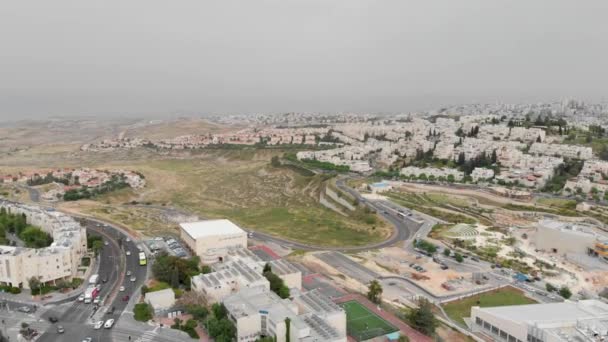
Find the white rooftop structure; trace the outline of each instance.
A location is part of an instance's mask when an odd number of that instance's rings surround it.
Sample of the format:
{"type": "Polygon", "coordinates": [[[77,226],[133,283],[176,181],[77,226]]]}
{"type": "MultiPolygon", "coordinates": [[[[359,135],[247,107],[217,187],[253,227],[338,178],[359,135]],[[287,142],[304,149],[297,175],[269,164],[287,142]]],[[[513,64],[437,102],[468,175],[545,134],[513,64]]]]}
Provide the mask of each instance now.
{"type": "Polygon", "coordinates": [[[211,236],[235,234],[244,233],[244,230],[243,230],[235,224],[229,220],[225,219],[219,219],[215,220],[207,220],[195,222],[180,223],[181,228],[185,231],[194,239],[202,238],[211,236]]]}
{"type": "Polygon", "coordinates": [[[471,311],[471,323],[473,330],[493,337],[497,340],[529,341],[534,342],[599,341],[608,339],[608,304],[598,300],[582,300],[577,302],[569,301],[558,303],[537,304],[482,308],[474,306],[471,311]]]}
{"type": "Polygon", "coordinates": [[[247,233],[242,229],[232,222],[226,219],[219,219],[215,220],[209,220],[193,222],[180,223],[180,236],[188,246],[196,255],[200,257],[203,263],[210,264],[217,262],[222,262],[230,250],[247,247],[247,233]]]}

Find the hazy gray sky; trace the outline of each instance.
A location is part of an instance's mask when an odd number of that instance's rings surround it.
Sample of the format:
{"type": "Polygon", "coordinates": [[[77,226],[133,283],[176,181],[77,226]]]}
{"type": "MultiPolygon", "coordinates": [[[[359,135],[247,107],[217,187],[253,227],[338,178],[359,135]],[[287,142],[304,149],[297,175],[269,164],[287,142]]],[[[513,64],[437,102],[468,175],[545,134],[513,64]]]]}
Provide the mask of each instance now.
{"type": "Polygon", "coordinates": [[[173,113],[180,110],[195,113],[302,111],[406,111],[455,103],[504,101],[513,102],[552,100],[568,96],[594,100],[606,99],[608,84],[608,1],[523,0],[519,1],[463,0],[436,1],[376,0],[176,1],[109,1],[3,1],[0,12],[0,118],[43,117],[52,115],[173,113]]]}

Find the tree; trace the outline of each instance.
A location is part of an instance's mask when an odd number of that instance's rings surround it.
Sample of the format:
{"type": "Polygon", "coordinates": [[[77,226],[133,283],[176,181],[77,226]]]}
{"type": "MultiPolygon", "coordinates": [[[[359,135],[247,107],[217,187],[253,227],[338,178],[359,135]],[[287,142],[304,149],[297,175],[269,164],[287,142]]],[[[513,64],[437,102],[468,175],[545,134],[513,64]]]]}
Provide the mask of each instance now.
{"type": "Polygon", "coordinates": [[[32,293],[32,294],[37,293],[39,292],[41,287],[41,283],[39,279],[36,277],[32,277],[28,279],[28,284],[32,293]]]}
{"type": "Polygon", "coordinates": [[[227,310],[223,304],[216,303],[212,305],[212,312],[214,317],[219,319],[227,317],[227,310]]]}
{"type": "Polygon", "coordinates": [[[404,335],[400,335],[398,341],[399,342],[409,342],[410,340],[408,336],[404,335]]]}
{"type": "Polygon", "coordinates": [[[270,264],[268,263],[267,262],[264,266],[263,271],[263,273],[270,272],[272,271],[271,268],[270,264]]]}
{"type": "Polygon", "coordinates": [[[411,310],[407,316],[408,321],[413,328],[419,331],[428,336],[434,334],[437,324],[436,320],[432,312],[431,304],[425,299],[420,299],[418,303],[418,308],[411,310]]]}
{"type": "Polygon", "coordinates": [[[451,253],[451,250],[446,248],[445,250],[444,248],[443,254],[447,257],[449,257],[451,253]]]}
{"type": "Polygon", "coordinates": [[[559,290],[559,295],[566,299],[569,299],[572,295],[571,290],[566,286],[562,286],[559,290]]]}
{"type": "Polygon", "coordinates": [[[290,323],[291,321],[289,317],[286,317],[285,319],[286,333],[286,337],[285,341],[288,342],[290,342],[290,323]]]}
{"type": "Polygon", "coordinates": [[[549,283],[546,283],[546,290],[549,292],[553,292],[557,290],[557,288],[553,285],[549,283]]]}
{"type": "Polygon", "coordinates": [[[209,310],[205,307],[201,305],[192,304],[188,305],[187,305],[185,309],[188,314],[191,314],[194,319],[201,321],[205,320],[205,319],[209,314],[209,310]]]}
{"type": "Polygon", "coordinates": [[[19,228],[16,230],[19,237],[24,243],[26,247],[33,248],[41,248],[49,246],[53,241],[51,236],[47,233],[36,227],[29,226],[24,229],[21,232],[19,228]]]}
{"type": "Polygon", "coordinates": [[[368,291],[367,295],[368,299],[374,303],[379,304],[381,303],[381,298],[383,290],[381,284],[376,280],[372,280],[369,285],[368,287],[368,291]]]}
{"type": "Polygon", "coordinates": [[[174,288],[178,288],[179,286],[179,272],[178,268],[174,268],[171,270],[170,285],[174,288]]]}
{"type": "Polygon", "coordinates": [[[136,304],[133,311],[135,320],[143,322],[146,322],[153,318],[153,310],[151,306],[147,303],[139,303],[137,304],[136,304]]]}
{"type": "Polygon", "coordinates": [[[95,240],[92,245],[92,249],[96,257],[97,256],[98,256],[100,252],[103,248],[103,242],[100,240],[95,240]]]}
{"type": "Polygon", "coordinates": [[[277,275],[270,271],[262,273],[270,283],[270,289],[282,298],[285,299],[285,298],[289,298],[290,294],[290,290],[289,289],[284,283],[282,279],[277,275]]]}
{"type": "Polygon", "coordinates": [[[212,272],[212,271],[211,267],[207,265],[203,265],[201,269],[201,271],[203,274],[207,274],[212,272]]]}
{"type": "Polygon", "coordinates": [[[463,256],[459,253],[455,253],[454,256],[455,260],[460,263],[462,263],[464,261],[463,256]]]}

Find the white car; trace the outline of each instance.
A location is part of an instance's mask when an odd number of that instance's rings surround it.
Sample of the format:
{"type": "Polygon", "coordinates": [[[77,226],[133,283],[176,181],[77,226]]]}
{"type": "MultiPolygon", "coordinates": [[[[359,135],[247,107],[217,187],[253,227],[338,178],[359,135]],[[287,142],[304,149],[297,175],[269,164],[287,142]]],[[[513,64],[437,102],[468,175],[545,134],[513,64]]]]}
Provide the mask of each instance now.
{"type": "Polygon", "coordinates": [[[96,330],[101,329],[104,324],[104,321],[99,321],[95,323],[94,328],[96,330]]]}
{"type": "Polygon", "coordinates": [[[80,302],[83,302],[85,298],[85,296],[84,295],[80,295],[78,298],[79,303],[80,302]]]}
{"type": "Polygon", "coordinates": [[[104,241],[104,245],[107,246],[109,245],[109,242],[108,241],[104,241]]]}
{"type": "Polygon", "coordinates": [[[125,290],[125,286],[121,286],[119,289],[120,292],[124,292],[125,290]]]}
{"type": "Polygon", "coordinates": [[[130,238],[126,238],[126,242],[130,242],[131,241],[130,238]]]}
{"type": "Polygon", "coordinates": [[[92,337],[88,337],[86,338],[81,342],[91,342],[93,341],[92,337]]]}
{"type": "Polygon", "coordinates": [[[99,304],[101,302],[101,298],[99,296],[97,297],[93,300],[93,304],[99,304]]]}
{"type": "Polygon", "coordinates": [[[128,276],[131,276],[132,272],[130,270],[126,272],[127,277],[128,276]]]}
{"type": "Polygon", "coordinates": [[[136,277],[131,277],[130,280],[131,282],[135,282],[136,281],[136,277]]]}
{"type": "Polygon", "coordinates": [[[104,328],[108,329],[112,328],[112,327],[114,323],[114,319],[109,319],[105,322],[104,327],[104,328]]]}
{"type": "Polygon", "coordinates": [[[126,252],[127,257],[128,256],[132,255],[131,254],[131,253],[128,249],[126,252]]]}

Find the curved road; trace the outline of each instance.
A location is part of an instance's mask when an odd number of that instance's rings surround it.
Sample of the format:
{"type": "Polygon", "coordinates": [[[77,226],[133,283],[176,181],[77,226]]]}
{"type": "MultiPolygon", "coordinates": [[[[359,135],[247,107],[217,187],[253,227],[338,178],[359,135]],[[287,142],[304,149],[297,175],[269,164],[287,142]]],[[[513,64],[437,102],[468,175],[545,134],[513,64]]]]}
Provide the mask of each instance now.
{"type": "MultiPolygon", "coordinates": [[[[88,219],[80,219],[87,229],[87,234],[101,236],[106,244],[102,249],[99,257],[100,263],[99,271],[100,281],[103,279],[107,280],[102,286],[100,293],[103,301],[95,318],[106,320],[111,318],[118,320],[128,302],[124,300],[125,296],[134,297],[135,292],[145,279],[147,274],[147,267],[139,266],[137,245],[132,241],[127,241],[128,235],[116,228],[100,221],[88,219]],[[131,271],[136,279],[135,283],[130,281],[130,277],[125,276],[127,271],[131,271]],[[115,308],[113,314],[104,313],[111,308],[115,308]],[[125,286],[125,292],[119,292],[119,286],[125,286]],[[130,251],[130,256],[126,256],[126,251],[130,251]]],[[[75,301],[62,314],[63,308],[59,307],[47,311],[42,318],[47,319],[51,316],[56,316],[60,321],[54,325],[62,325],[65,329],[65,333],[59,335],[54,327],[48,330],[40,337],[39,341],[81,341],[88,337],[92,337],[94,341],[111,341],[111,329],[94,330],[92,324],[92,317],[95,313],[94,305],[75,301]]]]}
{"type": "Polygon", "coordinates": [[[364,198],[356,191],[345,184],[345,178],[339,178],[336,183],[339,189],[348,193],[357,199],[360,203],[365,205],[376,212],[376,213],[394,226],[393,232],[389,238],[383,241],[376,243],[362,246],[344,247],[319,246],[302,243],[251,230],[249,231],[254,234],[254,238],[259,240],[272,242],[289,248],[310,251],[314,251],[318,250],[329,251],[357,252],[388,247],[407,240],[411,239],[420,227],[415,223],[404,220],[398,216],[396,211],[390,210],[386,210],[382,204],[375,201],[371,201],[364,198]]]}

